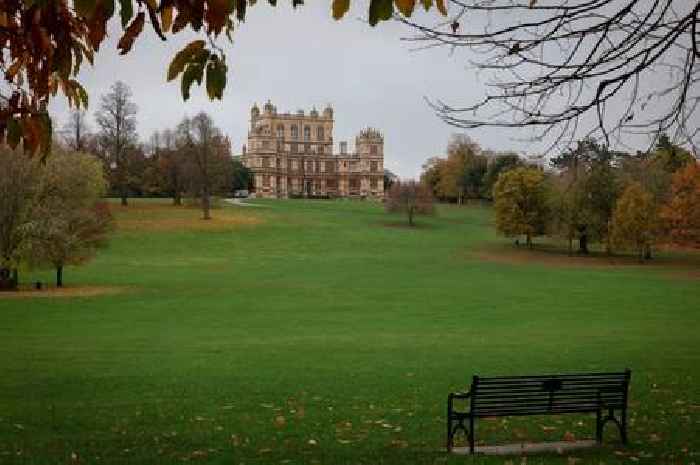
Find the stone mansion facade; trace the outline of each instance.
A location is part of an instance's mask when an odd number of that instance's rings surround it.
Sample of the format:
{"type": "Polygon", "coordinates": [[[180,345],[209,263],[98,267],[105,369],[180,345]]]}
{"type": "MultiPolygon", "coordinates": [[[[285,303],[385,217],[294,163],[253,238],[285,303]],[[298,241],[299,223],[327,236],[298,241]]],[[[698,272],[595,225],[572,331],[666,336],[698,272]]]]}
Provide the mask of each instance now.
{"type": "Polygon", "coordinates": [[[334,153],[333,126],[333,109],[328,105],[321,114],[314,108],[307,115],[301,110],[294,114],[277,112],[277,108],[268,101],[261,112],[257,105],[252,106],[247,146],[243,146],[242,163],[253,172],[255,196],[269,198],[287,198],[291,196],[372,197],[383,198],[383,137],[377,130],[370,128],[362,130],[356,138],[354,152],[348,153],[346,142],[340,142],[340,153],[334,153]]]}

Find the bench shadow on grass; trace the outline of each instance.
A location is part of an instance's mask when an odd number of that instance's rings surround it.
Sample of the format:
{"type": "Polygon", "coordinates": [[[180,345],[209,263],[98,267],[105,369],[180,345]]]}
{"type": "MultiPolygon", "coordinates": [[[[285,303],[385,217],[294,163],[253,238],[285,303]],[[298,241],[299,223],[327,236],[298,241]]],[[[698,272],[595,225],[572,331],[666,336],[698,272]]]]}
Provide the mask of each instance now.
{"type": "Polygon", "coordinates": [[[674,277],[700,280],[700,251],[679,249],[666,246],[658,249],[650,260],[640,261],[635,254],[617,252],[609,255],[604,250],[591,250],[589,254],[580,254],[575,251],[570,254],[565,244],[553,243],[534,243],[531,249],[523,245],[517,246],[512,243],[492,242],[483,245],[479,250],[466,253],[471,258],[490,262],[514,265],[537,265],[561,268],[570,268],[625,269],[645,269],[656,272],[660,272],[674,277]]]}

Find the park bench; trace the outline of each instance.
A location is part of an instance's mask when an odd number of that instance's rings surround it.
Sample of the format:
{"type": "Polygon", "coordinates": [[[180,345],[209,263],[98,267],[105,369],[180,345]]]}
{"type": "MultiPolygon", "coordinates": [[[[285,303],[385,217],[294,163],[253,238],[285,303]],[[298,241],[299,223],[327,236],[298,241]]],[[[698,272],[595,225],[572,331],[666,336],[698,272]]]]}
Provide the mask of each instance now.
{"type": "Polygon", "coordinates": [[[447,450],[452,450],[455,435],[460,428],[468,438],[470,454],[474,453],[476,419],[507,416],[575,414],[596,413],[596,441],[601,444],[604,425],[610,421],[617,425],[623,445],[627,443],[627,410],[628,390],[631,374],[629,369],[623,372],[609,373],[492,377],[484,377],[474,376],[468,393],[450,393],[448,397],[447,418],[447,450]],[[469,401],[469,411],[455,410],[455,400],[469,401]],[[468,430],[465,422],[469,423],[468,430]]]}

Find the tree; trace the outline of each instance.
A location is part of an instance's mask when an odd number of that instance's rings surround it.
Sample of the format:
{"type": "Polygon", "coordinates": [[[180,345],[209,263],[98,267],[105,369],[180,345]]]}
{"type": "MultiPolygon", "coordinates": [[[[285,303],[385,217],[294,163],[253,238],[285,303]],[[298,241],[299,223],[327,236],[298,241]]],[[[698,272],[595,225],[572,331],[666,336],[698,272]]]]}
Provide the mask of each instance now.
{"type": "Polygon", "coordinates": [[[189,162],[189,172],[188,184],[195,197],[200,199],[204,220],[211,219],[211,195],[222,190],[229,191],[232,184],[231,177],[231,161],[230,142],[214,124],[210,116],[202,112],[191,119],[185,118],[177,127],[178,149],[189,162]]]}
{"type": "Polygon", "coordinates": [[[513,168],[524,165],[521,159],[517,154],[508,152],[498,153],[492,153],[486,150],[485,153],[491,161],[488,164],[487,170],[483,180],[482,195],[488,199],[492,199],[493,188],[500,174],[513,168]]]}
{"type": "Polygon", "coordinates": [[[390,190],[390,189],[394,183],[398,180],[398,176],[388,169],[384,168],[384,190],[386,191],[390,190]]]}
{"type": "Polygon", "coordinates": [[[100,128],[99,140],[108,157],[107,161],[110,168],[114,167],[116,171],[116,178],[122,205],[127,206],[129,174],[128,159],[129,151],[133,149],[137,140],[135,115],[138,109],[131,99],[132,93],[129,87],[121,81],[117,81],[111,88],[109,92],[101,97],[100,109],[95,114],[97,123],[100,128]]]}
{"type": "Polygon", "coordinates": [[[414,180],[404,181],[397,180],[389,190],[385,204],[385,207],[388,212],[395,212],[406,213],[409,226],[414,226],[414,216],[418,214],[429,215],[434,212],[432,193],[427,186],[414,180]]]}
{"type": "Polygon", "coordinates": [[[560,173],[552,193],[559,198],[554,200],[554,217],[553,229],[566,238],[569,242],[569,252],[572,248],[571,243],[575,237],[579,242],[579,253],[588,254],[588,242],[605,241],[607,253],[612,253],[612,244],[610,240],[610,231],[612,214],[619,191],[619,177],[613,163],[623,155],[615,152],[591,139],[586,139],[577,142],[575,148],[567,150],[551,160],[552,165],[560,173]]]}
{"type": "Polygon", "coordinates": [[[99,201],[106,188],[106,183],[101,162],[93,156],[77,152],[62,152],[54,151],[46,160],[46,165],[42,168],[36,194],[36,201],[31,217],[21,228],[26,238],[23,244],[22,255],[31,264],[37,266],[50,265],[56,270],[56,287],[63,287],[63,270],[66,265],[83,263],[93,257],[97,248],[105,244],[107,233],[111,230],[112,218],[107,204],[99,201]]]}
{"type": "Polygon", "coordinates": [[[458,107],[441,102],[431,102],[437,114],[449,124],[462,128],[493,127],[530,127],[533,141],[552,136],[555,143],[573,141],[581,132],[603,138],[609,146],[611,137],[620,137],[626,132],[651,133],[661,130],[673,133],[674,140],[697,144],[698,133],[694,124],[697,107],[696,83],[700,75],[700,35],[697,31],[700,3],[693,1],[659,0],[643,2],[627,0],[528,0],[461,0],[451,2],[456,8],[450,12],[451,19],[434,26],[427,21],[401,20],[418,31],[414,40],[429,48],[444,46],[453,51],[462,48],[473,52],[470,60],[486,81],[488,88],[483,97],[458,107]]]}
{"type": "Polygon", "coordinates": [[[434,156],[429,158],[422,166],[422,172],[420,178],[421,183],[429,187],[434,197],[442,199],[443,198],[439,195],[438,186],[440,183],[440,175],[443,169],[442,166],[446,161],[438,156],[434,156]]]}
{"type": "Polygon", "coordinates": [[[531,247],[533,237],[544,234],[549,214],[546,180],[541,170],[531,167],[521,167],[502,173],[494,187],[494,206],[496,218],[496,224],[498,231],[509,237],[525,235],[527,246],[531,247]]]}
{"type": "Polygon", "coordinates": [[[653,195],[645,190],[640,183],[634,182],[627,186],[617,202],[613,216],[612,234],[614,243],[619,247],[632,249],[636,251],[641,262],[644,258],[651,259],[651,249],[655,239],[658,227],[657,208],[653,195]]]}
{"type": "Polygon", "coordinates": [[[240,190],[248,190],[251,183],[253,174],[251,170],[242,163],[240,159],[234,158],[231,163],[232,163],[232,187],[231,185],[233,191],[240,190]]]}
{"type": "Polygon", "coordinates": [[[677,145],[672,144],[668,135],[661,133],[658,137],[656,149],[652,155],[653,161],[668,173],[672,174],[685,166],[696,162],[695,157],[687,150],[677,145]]]}
{"type": "Polygon", "coordinates": [[[439,179],[436,188],[439,197],[444,198],[455,199],[461,205],[467,190],[467,178],[465,175],[469,164],[476,167],[481,163],[476,160],[479,156],[481,149],[477,143],[466,136],[462,134],[453,134],[449,140],[447,150],[447,159],[443,162],[439,163],[439,179]]]}
{"type": "Polygon", "coordinates": [[[160,187],[163,192],[167,192],[173,199],[173,204],[177,206],[182,205],[182,197],[187,188],[187,160],[186,155],[183,150],[179,150],[177,146],[177,137],[174,131],[170,129],[166,129],[153,138],[153,156],[159,172],[160,187]]]}
{"type": "Polygon", "coordinates": [[[673,175],[670,197],[666,204],[661,207],[660,217],[664,225],[664,229],[668,231],[670,238],[677,243],[696,247],[700,247],[700,164],[690,164],[679,170],[673,175]]]}
{"type": "Polygon", "coordinates": [[[34,193],[39,165],[36,160],[18,155],[6,147],[0,146],[0,289],[14,289],[18,281],[18,267],[20,260],[19,251],[25,239],[22,233],[22,226],[32,213],[34,193]]]}
{"type": "Polygon", "coordinates": [[[86,119],[85,111],[80,109],[75,109],[70,112],[69,118],[64,130],[64,139],[69,148],[75,151],[82,151],[86,150],[87,143],[87,139],[89,135],[89,128],[86,119]]]}
{"type": "MultiPolygon", "coordinates": [[[[51,120],[46,109],[50,100],[60,89],[72,107],[87,108],[89,95],[77,79],[82,63],[93,63],[107,32],[107,23],[116,13],[115,0],[70,1],[66,0],[4,0],[0,12],[0,63],[4,70],[5,85],[0,93],[4,102],[0,117],[0,128],[13,149],[23,140],[24,149],[32,152],[41,149],[46,157],[51,145],[51,120]]],[[[117,45],[121,55],[127,54],[134,46],[147,23],[161,40],[184,31],[198,33],[203,37],[191,42],[176,54],[167,69],[167,81],[180,78],[183,99],[188,100],[192,83],[204,84],[209,99],[221,99],[227,80],[226,56],[216,40],[222,33],[231,41],[235,23],[244,21],[247,8],[256,2],[209,0],[119,0],[119,13],[123,34],[117,45]]],[[[370,25],[392,18],[394,8],[391,0],[371,0],[368,9],[370,25]]],[[[332,15],[339,20],[350,8],[350,0],[333,0],[332,15]]],[[[415,2],[394,1],[402,15],[411,15],[415,2]]],[[[447,15],[445,0],[435,0],[440,14],[447,15]]],[[[303,0],[291,0],[294,7],[303,4],[303,0]]],[[[429,9],[433,2],[424,1],[423,6],[429,9]]],[[[276,0],[269,0],[270,5],[276,5],[276,0]]]]}

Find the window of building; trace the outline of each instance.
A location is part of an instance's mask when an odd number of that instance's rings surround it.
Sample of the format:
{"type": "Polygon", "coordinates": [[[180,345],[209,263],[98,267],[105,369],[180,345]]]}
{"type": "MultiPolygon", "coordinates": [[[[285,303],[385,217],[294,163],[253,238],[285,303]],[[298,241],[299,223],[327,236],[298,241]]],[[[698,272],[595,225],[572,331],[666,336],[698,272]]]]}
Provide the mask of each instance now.
{"type": "Polygon", "coordinates": [[[270,185],[270,176],[268,175],[263,175],[263,186],[265,187],[269,187],[270,185]]]}
{"type": "Polygon", "coordinates": [[[371,172],[377,172],[378,168],[378,163],[374,161],[370,163],[370,168],[371,172]]]}
{"type": "Polygon", "coordinates": [[[281,139],[282,138],[284,137],[284,126],[281,124],[280,123],[277,127],[277,137],[281,139]]]}
{"type": "Polygon", "coordinates": [[[304,140],[308,141],[311,137],[311,130],[310,126],[304,126],[304,140]]]}
{"type": "Polygon", "coordinates": [[[276,167],[278,168],[282,167],[281,166],[280,158],[277,158],[276,161],[276,167]]]}
{"type": "Polygon", "coordinates": [[[324,139],[324,128],[322,127],[318,127],[317,130],[317,138],[319,141],[323,141],[324,139]]]}
{"type": "Polygon", "coordinates": [[[291,126],[291,137],[294,139],[298,139],[299,135],[299,130],[297,125],[296,124],[291,126]]]}
{"type": "Polygon", "coordinates": [[[354,178],[354,177],[349,179],[349,188],[352,190],[356,190],[360,188],[360,182],[358,178],[354,178]]]}
{"type": "Polygon", "coordinates": [[[378,187],[378,179],[376,178],[371,178],[370,183],[371,190],[372,189],[377,189],[378,187]]]}
{"type": "Polygon", "coordinates": [[[310,153],[310,144],[304,144],[304,152],[306,153],[310,153]]]}
{"type": "Polygon", "coordinates": [[[336,181],[335,179],[330,179],[326,180],[326,187],[329,189],[335,189],[337,188],[336,181]]]}
{"type": "Polygon", "coordinates": [[[334,162],[328,161],[326,162],[325,163],[325,171],[331,173],[334,171],[334,162]]]}
{"type": "Polygon", "coordinates": [[[267,148],[269,148],[269,141],[267,140],[263,140],[262,143],[262,147],[266,149],[267,148]]]}
{"type": "Polygon", "coordinates": [[[262,158],[263,164],[262,162],[263,168],[269,168],[269,159],[268,157],[264,157],[262,158]]]}
{"type": "Polygon", "coordinates": [[[377,146],[375,145],[371,145],[370,148],[370,154],[373,155],[377,155],[377,146]]]}
{"type": "Polygon", "coordinates": [[[351,171],[359,171],[359,163],[355,161],[352,161],[350,167],[351,171]]]}

